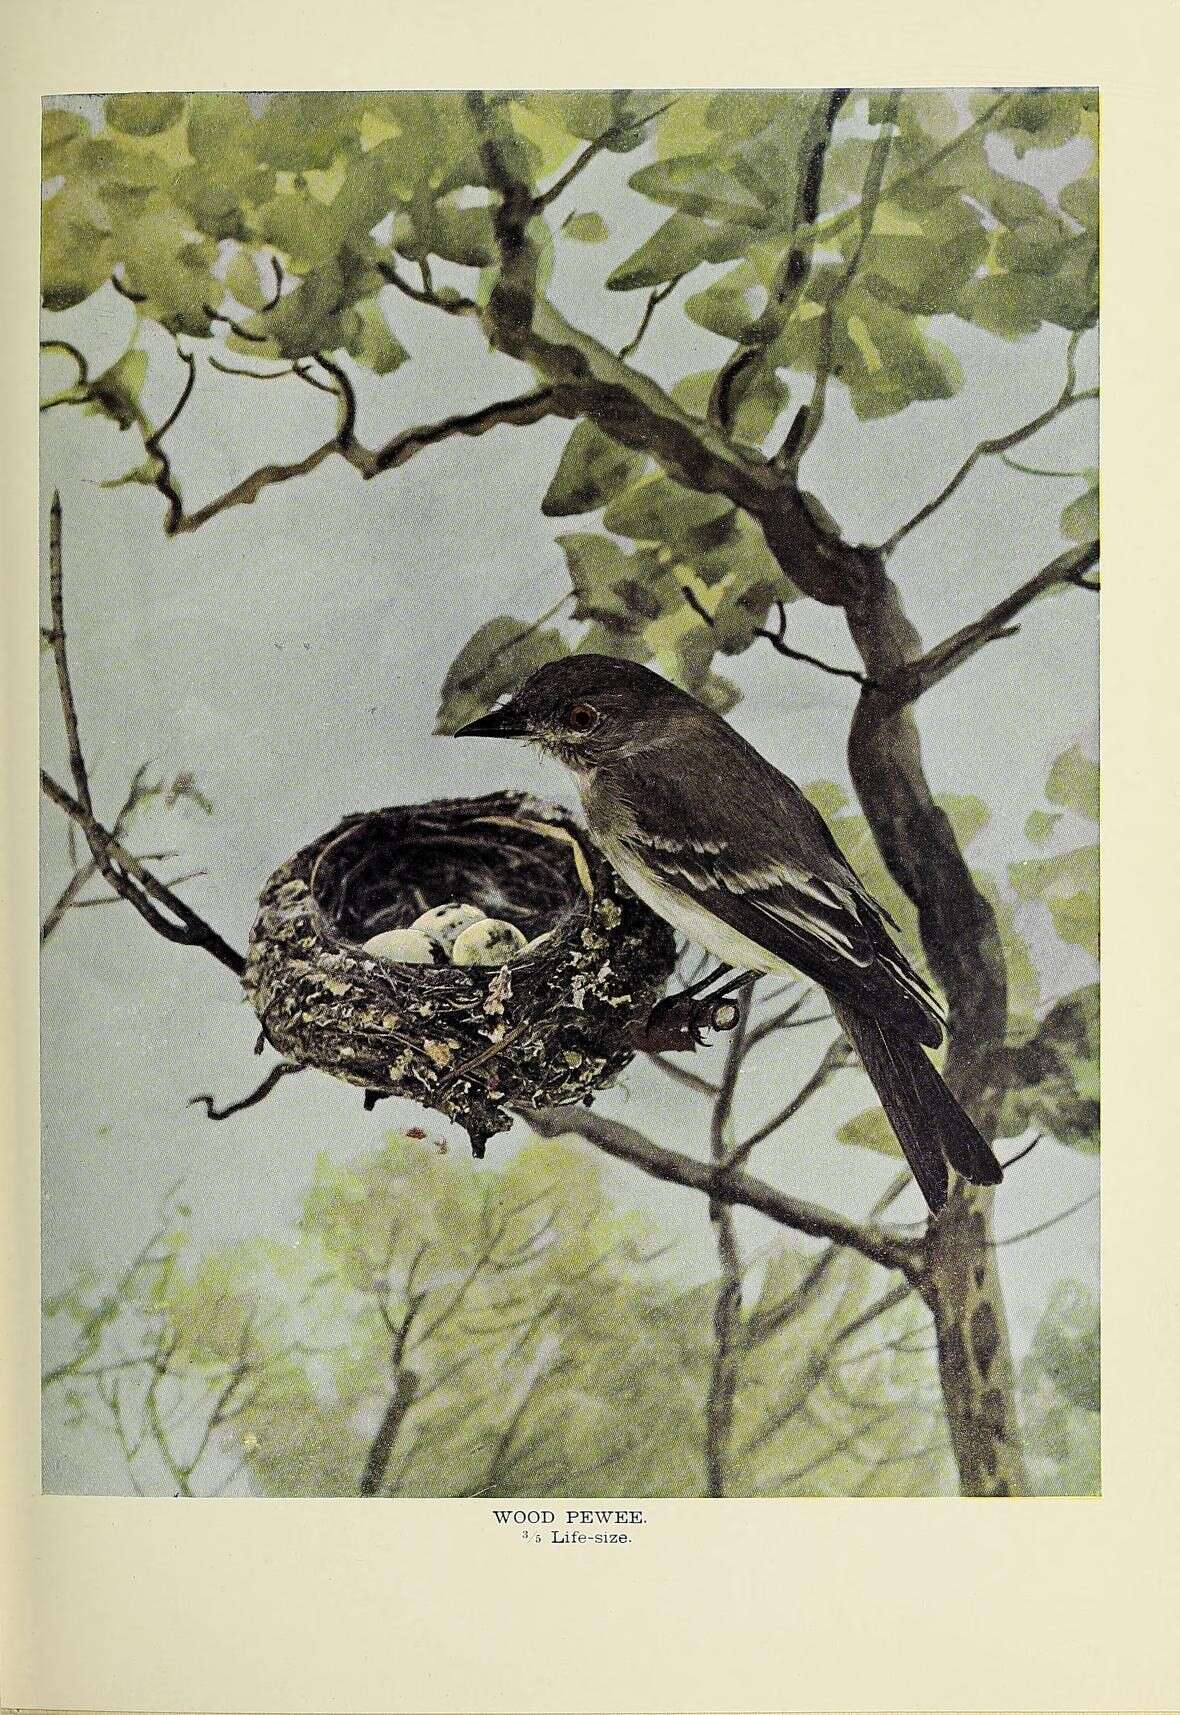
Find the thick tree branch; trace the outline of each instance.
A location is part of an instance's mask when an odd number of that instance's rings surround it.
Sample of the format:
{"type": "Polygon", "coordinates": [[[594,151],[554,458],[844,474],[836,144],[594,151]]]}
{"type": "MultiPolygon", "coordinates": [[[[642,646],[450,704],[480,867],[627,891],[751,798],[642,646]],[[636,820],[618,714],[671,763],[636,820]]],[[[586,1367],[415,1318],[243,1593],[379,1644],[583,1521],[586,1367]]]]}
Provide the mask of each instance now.
{"type": "Polygon", "coordinates": [[[793,1196],[743,1172],[728,1172],[657,1144],[635,1128],[579,1107],[522,1112],[522,1116],[541,1137],[580,1136],[614,1158],[629,1162],[655,1178],[696,1190],[714,1200],[754,1209],[780,1225],[816,1238],[826,1238],[852,1249],[885,1268],[896,1269],[910,1279],[918,1278],[922,1245],[870,1223],[860,1223],[793,1196]]]}

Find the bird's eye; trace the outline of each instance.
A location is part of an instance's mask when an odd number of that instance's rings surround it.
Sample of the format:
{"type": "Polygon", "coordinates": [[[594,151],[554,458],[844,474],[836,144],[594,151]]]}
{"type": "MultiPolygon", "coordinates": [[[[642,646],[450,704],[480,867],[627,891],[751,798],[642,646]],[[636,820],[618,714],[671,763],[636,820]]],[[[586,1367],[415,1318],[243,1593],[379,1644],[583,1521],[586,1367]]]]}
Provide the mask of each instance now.
{"type": "Polygon", "coordinates": [[[597,726],[601,717],[598,710],[586,703],[576,703],[569,709],[566,722],[572,731],[579,734],[587,734],[597,726]]]}

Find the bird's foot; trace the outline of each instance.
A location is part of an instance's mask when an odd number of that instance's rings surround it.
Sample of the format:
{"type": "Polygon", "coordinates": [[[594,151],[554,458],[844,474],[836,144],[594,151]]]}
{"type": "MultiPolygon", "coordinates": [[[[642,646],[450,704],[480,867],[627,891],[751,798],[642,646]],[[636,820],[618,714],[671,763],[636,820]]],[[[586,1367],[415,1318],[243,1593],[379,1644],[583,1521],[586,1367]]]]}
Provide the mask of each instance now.
{"type": "Polygon", "coordinates": [[[734,1028],[740,1016],[739,1002],[731,997],[719,996],[698,998],[687,992],[663,998],[655,1005],[645,1021],[634,1028],[633,1037],[636,1047],[645,1052],[694,1051],[703,1044],[706,1031],[726,1031],[734,1028]]]}

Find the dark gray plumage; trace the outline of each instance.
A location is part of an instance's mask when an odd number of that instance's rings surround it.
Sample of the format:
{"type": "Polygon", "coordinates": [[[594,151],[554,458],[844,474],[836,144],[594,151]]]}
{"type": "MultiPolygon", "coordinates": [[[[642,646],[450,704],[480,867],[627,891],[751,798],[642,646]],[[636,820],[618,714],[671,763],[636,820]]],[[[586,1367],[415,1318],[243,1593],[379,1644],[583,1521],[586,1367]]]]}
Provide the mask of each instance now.
{"type": "Polygon", "coordinates": [[[1002,1171],[990,1148],[923,1051],[942,1042],[945,1020],[938,1001],[889,934],[892,921],[849,866],[821,815],[797,787],[717,715],[653,672],[631,662],[581,654],[538,669],[507,704],[461,730],[460,736],[520,737],[535,742],[569,766],[577,778],[591,835],[630,887],[672,925],[733,967],[759,971],[793,968],[820,984],[866,1069],[927,1201],[935,1211],[946,1201],[948,1162],[975,1183],[997,1183],[1002,1171]]]}

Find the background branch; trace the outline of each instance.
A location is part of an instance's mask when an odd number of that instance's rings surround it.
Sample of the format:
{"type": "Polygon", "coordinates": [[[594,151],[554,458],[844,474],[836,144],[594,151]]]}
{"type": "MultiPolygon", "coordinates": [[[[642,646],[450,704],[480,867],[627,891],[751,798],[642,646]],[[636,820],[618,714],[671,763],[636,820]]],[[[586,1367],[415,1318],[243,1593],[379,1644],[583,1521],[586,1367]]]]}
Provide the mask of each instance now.
{"type": "Polygon", "coordinates": [[[901,1237],[870,1222],[861,1223],[784,1192],[744,1172],[720,1171],[711,1165],[660,1145],[635,1128],[579,1107],[521,1111],[531,1128],[543,1137],[580,1136],[613,1157],[631,1163],[653,1177],[699,1191],[715,1200],[756,1210],[778,1224],[816,1238],[826,1238],[854,1250],[883,1267],[897,1270],[913,1281],[921,1274],[922,1243],[901,1237]]]}

